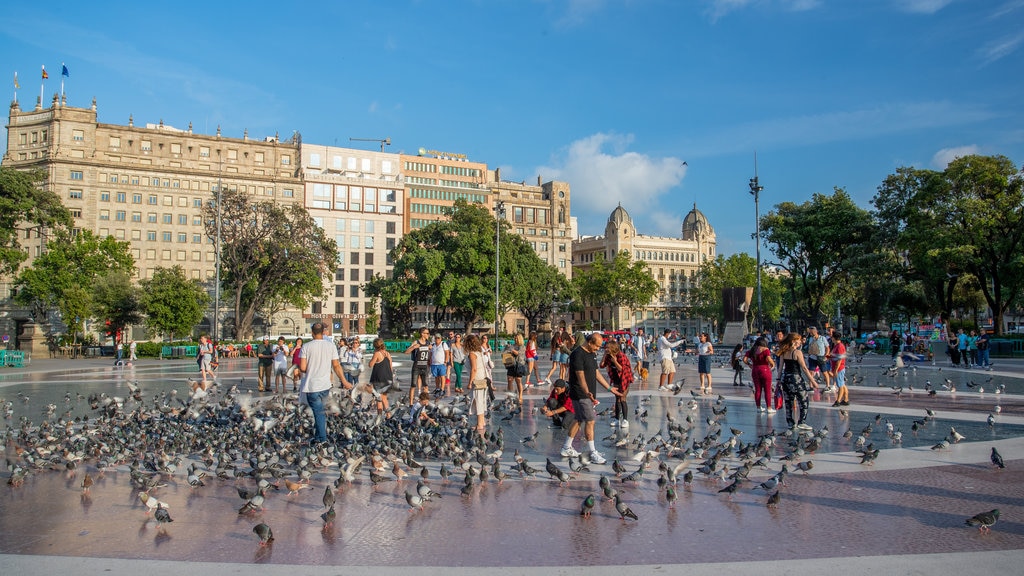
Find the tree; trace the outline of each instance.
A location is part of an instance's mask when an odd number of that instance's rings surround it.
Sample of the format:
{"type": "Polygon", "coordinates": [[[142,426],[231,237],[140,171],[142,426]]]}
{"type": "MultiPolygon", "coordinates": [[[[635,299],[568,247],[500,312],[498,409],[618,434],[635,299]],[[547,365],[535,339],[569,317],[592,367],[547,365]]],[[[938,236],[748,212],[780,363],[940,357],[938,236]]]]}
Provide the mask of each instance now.
{"type": "Polygon", "coordinates": [[[26,172],[7,167],[0,167],[0,275],[13,275],[28,257],[27,251],[21,247],[19,232],[27,228],[36,227],[50,229],[71,227],[72,222],[71,215],[57,194],[38,187],[45,180],[45,173],[41,171],[26,172]]]}
{"type": "Polygon", "coordinates": [[[209,294],[198,280],[189,279],[181,266],[175,266],[171,268],[156,268],[151,279],[141,281],[142,293],[140,304],[145,313],[145,325],[150,332],[173,340],[176,335],[189,334],[201,320],[210,300],[209,294]]]}
{"type": "Polygon", "coordinates": [[[115,339],[116,345],[118,335],[123,335],[127,327],[142,321],[141,291],[133,282],[131,276],[124,271],[116,270],[98,278],[93,290],[92,297],[94,308],[94,315],[98,320],[105,321],[108,331],[115,339]]]}
{"type": "Polygon", "coordinates": [[[513,283],[514,294],[510,295],[513,304],[526,319],[528,334],[538,329],[545,319],[549,319],[558,307],[565,309],[567,303],[577,299],[577,293],[573,284],[555,267],[544,262],[534,253],[535,258],[529,260],[531,268],[518,271],[517,282],[513,283]]]}
{"type": "Polygon", "coordinates": [[[803,321],[818,323],[829,295],[848,288],[850,271],[856,258],[869,249],[873,231],[873,222],[869,213],[855,205],[844,189],[836,188],[832,195],[814,194],[811,201],[799,205],[791,202],[782,202],[761,220],[762,237],[777,260],[771,263],[789,273],[785,280],[793,308],[793,316],[803,321]]]}
{"type": "Polygon", "coordinates": [[[617,253],[610,264],[605,261],[603,255],[599,253],[590,267],[577,273],[573,279],[581,299],[590,306],[608,306],[614,309],[621,307],[633,309],[645,306],[658,294],[660,287],[648,270],[646,262],[642,261],[631,262],[631,254],[624,250],[617,253]]]}
{"type": "MultiPolygon", "coordinates": [[[[733,287],[756,287],[757,273],[757,261],[746,253],[740,253],[725,257],[719,254],[716,259],[702,264],[698,271],[697,288],[691,293],[694,314],[703,318],[718,318],[723,325],[725,319],[722,304],[722,289],[733,287]]],[[[780,319],[783,288],[779,277],[766,267],[762,266],[762,293],[761,300],[763,312],[762,321],[771,322],[780,319]]],[[[752,306],[756,306],[756,295],[752,306]]]]}
{"type": "Polygon", "coordinates": [[[973,276],[993,315],[995,331],[1002,333],[1004,314],[1024,292],[1024,178],[1007,157],[970,155],[952,160],[943,172],[902,168],[886,179],[873,200],[882,226],[886,230],[892,246],[906,254],[914,274],[923,279],[928,294],[932,299],[939,295],[944,320],[954,307],[954,297],[957,282],[973,276]]]}
{"type": "Polygon", "coordinates": [[[20,303],[32,306],[37,318],[44,318],[46,311],[56,308],[61,312],[62,318],[74,338],[82,328],[84,320],[97,315],[90,288],[100,278],[112,273],[123,273],[129,275],[134,271],[134,261],[129,251],[129,243],[116,240],[111,236],[101,239],[87,229],[73,235],[68,230],[58,229],[55,238],[47,243],[46,251],[16,277],[15,284],[17,291],[16,300],[20,303]]]}
{"type": "MultiPolygon", "coordinates": [[[[227,292],[233,295],[236,338],[243,339],[252,338],[252,322],[257,312],[268,309],[272,302],[285,302],[298,308],[306,308],[311,302],[323,299],[326,293],[325,278],[333,276],[338,260],[338,248],[334,240],[328,237],[302,206],[260,201],[238,190],[222,190],[221,195],[221,279],[227,292]]],[[[212,239],[218,234],[216,203],[210,203],[203,207],[206,233],[212,239]]]]}

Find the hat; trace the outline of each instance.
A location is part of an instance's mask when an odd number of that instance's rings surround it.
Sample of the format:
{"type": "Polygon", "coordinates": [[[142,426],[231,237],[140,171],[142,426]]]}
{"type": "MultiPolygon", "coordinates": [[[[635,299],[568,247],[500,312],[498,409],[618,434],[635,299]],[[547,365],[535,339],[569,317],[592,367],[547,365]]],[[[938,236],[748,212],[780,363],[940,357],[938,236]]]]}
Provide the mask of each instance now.
{"type": "Polygon", "coordinates": [[[553,383],[553,387],[556,388],[565,388],[569,385],[568,384],[565,379],[558,378],[560,379],[556,379],[553,383]]]}
{"type": "Polygon", "coordinates": [[[269,341],[270,339],[270,337],[266,335],[263,338],[264,341],[269,341]]]}

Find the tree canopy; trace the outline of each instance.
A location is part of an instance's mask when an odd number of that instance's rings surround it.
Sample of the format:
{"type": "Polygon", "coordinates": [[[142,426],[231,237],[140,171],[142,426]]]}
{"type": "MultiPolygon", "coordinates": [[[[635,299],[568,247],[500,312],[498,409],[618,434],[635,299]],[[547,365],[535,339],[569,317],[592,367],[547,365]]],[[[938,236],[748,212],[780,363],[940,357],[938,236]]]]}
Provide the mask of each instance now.
{"type": "MultiPolygon", "coordinates": [[[[265,311],[282,302],[302,309],[326,297],[325,278],[332,277],[338,261],[338,247],[333,239],[329,238],[303,207],[298,205],[283,205],[268,201],[258,201],[246,193],[235,190],[222,190],[221,195],[221,280],[226,292],[234,296],[235,337],[241,339],[251,338],[253,321],[257,312],[265,311]]],[[[204,206],[205,231],[212,240],[217,236],[217,206],[215,201],[204,206]]]]}
{"type": "Polygon", "coordinates": [[[632,261],[629,251],[624,250],[617,253],[611,262],[606,262],[602,253],[598,253],[593,263],[589,268],[576,272],[573,280],[581,300],[591,306],[625,307],[631,309],[640,308],[650,303],[660,290],[660,285],[653,279],[645,261],[632,261]]]}
{"type": "Polygon", "coordinates": [[[18,233],[32,227],[41,227],[49,229],[70,227],[72,222],[71,215],[57,194],[40,188],[40,184],[45,180],[45,173],[41,171],[28,172],[0,166],[0,274],[13,275],[28,257],[28,253],[22,246],[20,240],[24,235],[18,233]]]}
{"type": "Polygon", "coordinates": [[[155,268],[152,279],[147,279],[140,282],[142,289],[141,305],[145,313],[145,325],[150,332],[171,339],[175,337],[191,333],[193,329],[201,320],[210,300],[209,295],[198,280],[189,279],[181,265],[170,268],[155,268]]]}
{"type": "MultiPolygon", "coordinates": [[[[757,318],[756,299],[757,261],[746,253],[740,253],[725,257],[719,253],[716,259],[702,264],[698,272],[697,288],[691,294],[694,314],[703,318],[717,318],[723,326],[725,319],[722,301],[722,289],[733,287],[755,287],[755,292],[748,318],[755,323],[757,318]]],[[[781,314],[783,287],[778,274],[763,265],[761,282],[762,292],[761,303],[763,311],[761,320],[767,324],[778,320],[781,314]]]]}
{"type": "Polygon", "coordinates": [[[130,274],[122,270],[114,270],[98,278],[93,288],[92,296],[94,308],[94,314],[97,319],[106,323],[106,331],[117,340],[125,336],[125,329],[129,326],[141,322],[143,318],[140,300],[142,295],[139,287],[135,285],[130,274]]]}

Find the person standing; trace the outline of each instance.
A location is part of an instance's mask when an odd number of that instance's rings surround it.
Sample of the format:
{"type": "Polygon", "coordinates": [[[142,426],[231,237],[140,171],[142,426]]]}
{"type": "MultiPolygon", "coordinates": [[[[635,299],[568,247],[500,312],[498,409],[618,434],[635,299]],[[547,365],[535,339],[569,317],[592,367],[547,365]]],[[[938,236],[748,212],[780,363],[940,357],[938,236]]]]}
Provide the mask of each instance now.
{"type": "Polygon", "coordinates": [[[311,326],[312,340],[302,347],[300,369],[304,375],[299,391],[305,394],[306,403],[314,413],[314,433],[311,443],[315,444],[327,442],[326,419],[324,403],[333,385],[332,374],[337,376],[344,389],[351,389],[352,385],[345,380],[338,353],[337,347],[331,342],[324,339],[324,323],[316,322],[311,326]]]}
{"type": "Polygon", "coordinates": [[[132,340],[129,345],[129,365],[132,365],[137,359],[137,342],[134,340],[132,340]]]}
{"type": "Polygon", "coordinates": [[[351,337],[348,341],[347,346],[343,350],[339,350],[339,355],[346,381],[354,387],[358,386],[359,380],[362,370],[362,355],[361,346],[357,337],[351,337]]]}
{"type": "Polygon", "coordinates": [[[978,367],[990,368],[991,366],[989,350],[990,346],[990,337],[987,331],[983,329],[978,337],[976,344],[978,355],[978,367]]]}
{"type": "Polygon", "coordinates": [[[611,341],[606,346],[605,353],[599,367],[605,368],[612,386],[611,391],[615,397],[615,402],[613,408],[613,418],[611,422],[612,427],[618,426],[624,430],[629,427],[628,416],[628,404],[626,399],[629,387],[633,380],[633,371],[628,356],[617,341],[611,341]]]}
{"type": "Polygon", "coordinates": [[[962,328],[957,331],[958,350],[962,361],[967,369],[971,367],[971,362],[968,350],[968,336],[962,328]]]}
{"type": "Polygon", "coordinates": [[[510,364],[506,364],[507,378],[507,386],[506,393],[516,393],[517,402],[521,405],[523,392],[523,376],[526,371],[525,354],[525,347],[522,334],[516,333],[512,342],[506,346],[505,357],[511,360],[510,364]]]}
{"type": "Polygon", "coordinates": [[[571,445],[582,426],[591,461],[596,464],[603,464],[607,461],[602,454],[598,452],[594,443],[594,429],[596,417],[595,404],[597,400],[595,395],[596,385],[600,384],[610,391],[611,387],[598,370],[596,354],[603,344],[603,334],[594,332],[583,343],[572,351],[569,360],[569,380],[570,398],[573,404],[574,420],[560,454],[566,457],[579,456],[578,452],[571,445]]]}
{"type": "Polygon", "coordinates": [[[831,372],[829,367],[827,358],[829,349],[829,343],[827,339],[824,335],[820,334],[817,327],[813,326],[808,329],[807,351],[806,360],[808,368],[812,373],[820,373],[824,381],[826,389],[830,388],[831,380],[831,372]]]}
{"type": "Polygon", "coordinates": [[[565,379],[562,374],[563,366],[568,363],[569,348],[567,346],[567,342],[569,337],[564,326],[559,328],[558,332],[554,333],[551,340],[551,356],[552,366],[544,380],[544,385],[550,385],[552,376],[565,379]]]}
{"type": "Polygon", "coordinates": [[[213,350],[212,344],[206,335],[201,335],[198,348],[199,363],[202,379],[201,386],[204,391],[208,389],[208,382],[207,377],[214,380],[214,375],[212,370],[213,350]]]}
{"type": "Polygon", "coordinates": [[[376,406],[378,414],[384,413],[389,409],[388,392],[394,390],[400,392],[395,387],[392,358],[386,347],[384,339],[379,337],[373,341],[374,352],[369,362],[370,372],[369,382],[372,387],[379,395],[376,406]]]}
{"type": "Polygon", "coordinates": [[[702,332],[699,337],[697,349],[698,357],[698,371],[700,382],[701,394],[712,394],[711,359],[714,352],[708,333],[702,332]]]}
{"type": "Polygon", "coordinates": [[[300,353],[303,341],[302,338],[297,338],[291,354],[291,359],[292,367],[289,368],[293,385],[293,392],[297,391],[299,381],[301,380],[301,372],[299,368],[301,361],[301,355],[300,353]]]}
{"type": "Polygon", "coordinates": [[[978,339],[977,332],[972,329],[967,337],[967,344],[968,356],[970,360],[970,365],[977,367],[978,365],[978,352],[977,343],[978,339]]]}
{"type": "Polygon", "coordinates": [[[531,375],[534,376],[538,386],[540,385],[541,381],[537,367],[538,351],[537,334],[534,330],[530,335],[526,343],[525,355],[526,363],[526,370],[524,387],[529,388],[534,385],[530,381],[531,375]]]}
{"type": "Polygon", "coordinates": [[[289,349],[283,336],[280,336],[274,348],[273,366],[274,382],[274,393],[283,393],[285,389],[286,376],[288,367],[289,353],[289,349]]]}
{"type": "Polygon", "coordinates": [[[461,334],[455,334],[451,346],[452,368],[452,378],[454,381],[454,389],[456,394],[463,394],[462,374],[466,358],[464,347],[463,338],[461,334]]]}
{"type": "Polygon", "coordinates": [[[668,389],[667,385],[671,383],[671,378],[675,374],[676,370],[672,349],[679,345],[685,343],[684,339],[672,341],[668,338],[672,331],[666,328],[663,332],[662,336],[658,338],[657,345],[658,359],[660,364],[661,372],[659,379],[659,390],[664,391],[668,389]]]}
{"type": "Polygon", "coordinates": [[[445,383],[448,377],[448,371],[451,360],[451,351],[449,346],[444,342],[440,333],[434,335],[434,342],[430,347],[430,371],[435,383],[435,387],[432,393],[436,396],[440,396],[444,393],[445,383]]]}
{"type": "Polygon", "coordinates": [[[731,359],[731,365],[734,371],[734,375],[733,386],[743,386],[743,380],[744,364],[743,360],[745,356],[742,343],[735,345],[731,359]]]}
{"type": "Polygon", "coordinates": [[[634,352],[636,359],[636,368],[637,374],[642,381],[646,381],[649,371],[649,367],[647,347],[647,342],[644,328],[638,328],[631,342],[631,346],[634,352]]]}
{"type": "Polygon", "coordinates": [[[791,428],[796,427],[802,430],[808,430],[812,428],[805,422],[808,408],[808,381],[812,388],[817,388],[817,384],[812,373],[808,369],[801,349],[802,339],[798,333],[792,332],[786,336],[779,346],[778,354],[782,361],[782,371],[780,379],[785,397],[785,404],[787,425],[791,428]],[[799,419],[794,422],[794,404],[799,407],[799,419]],[[806,381],[797,378],[806,377],[806,381]]]}
{"type": "Polygon", "coordinates": [[[274,349],[270,342],[269,336],[264,336],[261,344],[257,352],[258,360],[258,375],[257,382],[259,391],[269,390],[272,385],[273,375],[274,349]]]}
{"type": "Polygon", "coordinates": [[[480,335],[481,351],[483,362],[484,375],[488,384],[488,391],[487,396],[489,402],[494,400],[493,373],[494,364],[492,358],[492,352],[489,343],[489,338],[487,334],[480,335]]]}
{"type": "Polygon", "coordinates": [[[491,383],[486,374],[486,362],[480,337],[475,334],[471,334],[466,337],[465,350],[470,367],[469,372],[469,387],[471,391],[470,406],[470,416],[475,416],[476,421],[475,430],[482,439],[486,435],[486,415],[489,402],[488,396],[491,383]]]}
{"type": "Polygon", "coordinates": [[[847,349],[838,330],[833,330],[832,337],[832,347],[829,354],[835,383],[837,390],[837,399],[831,406],[849,406],[849,400],[848,388],[846,385],[846,365],[847,349]]]}
{"type": "Polygon", "coordinates": [[[415,341],[406,349],[405,353],[411,354],[412,362],[412,377],[410,385],[409,398],[410,407],[421,392],[422,393],[428,386],[427,380],[430,373],[430,330],[425,327],[420,330],[420,337],[415,341]]]}
{"type": "Polygon", "coordinates": [[[744,356],[744,362],[751,367],[751,378],[754,388],[755,405],[760,412],[775,413],[774,398],[772,391],[772,373],[776,365],[765,337],[761,336],[756,339],[752,347],[744,356]],[[764,406],[760,406],[762,397],[764,398],[764,406]]]}

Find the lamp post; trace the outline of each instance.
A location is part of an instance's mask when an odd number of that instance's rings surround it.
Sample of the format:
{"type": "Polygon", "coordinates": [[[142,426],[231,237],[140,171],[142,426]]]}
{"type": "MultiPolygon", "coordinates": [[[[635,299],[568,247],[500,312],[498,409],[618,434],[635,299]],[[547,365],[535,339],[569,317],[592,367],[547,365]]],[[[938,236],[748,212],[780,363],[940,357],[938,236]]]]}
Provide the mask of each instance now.
{"type": "Polygon", "coordinates": [[[495,295],[495,310],[496,314],[495,321],[495,335],[494,339],[496,348],[499,333],[500,313],[500,223],[505,213],[504,201],[498,200],[495,204],[494,208],[496,215],[496,272],[495,295]]]}
{"type": "MultiPolygon", "coordinates": [[[[216,201],[216,226],[215,249],[215,307],[213,321],[213,338],[215,342],[220,340],[219,331],[219,311],[221,282],[220,273],[222,218],[222,179],[219,173],[218,178],[216,201]]],[[[220,159],[220,171],[222,171],[222,158],[220,150],[218,149],[218,155],[220,159]]]]}
{"type": "Polygon", "coordinates": [[[762,318],[762,309],[761,268],[760,245],[759,210],[759,193],[763,190],[763,186],[759,186],[759,180],[756,171],[756,155],[755,158],[755,176],[749,180],[750,193],[753,195],[755,204],[755,234],[756,256],[756,290],[757,312],[756,319],[759,333],[763,331],[762,318]]]}

